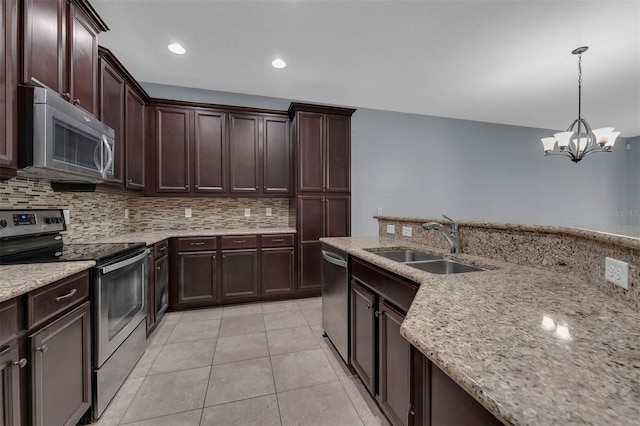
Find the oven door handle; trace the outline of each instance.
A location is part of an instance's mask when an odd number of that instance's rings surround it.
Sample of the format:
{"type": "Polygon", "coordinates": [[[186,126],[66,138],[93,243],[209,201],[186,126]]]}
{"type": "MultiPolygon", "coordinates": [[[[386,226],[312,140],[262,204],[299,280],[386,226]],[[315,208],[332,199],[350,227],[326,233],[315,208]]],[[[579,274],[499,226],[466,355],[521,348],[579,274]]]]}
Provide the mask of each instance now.
{"type": "Polygon", "coordinates": [[[122,268],[137,262],[147,257],[150,253],[150,249],[146,248],[144,252],[136,256],[122,261],[114,264],[99,268],[100,272],[103,274],[107,274],[118,269],[122,268]]]}

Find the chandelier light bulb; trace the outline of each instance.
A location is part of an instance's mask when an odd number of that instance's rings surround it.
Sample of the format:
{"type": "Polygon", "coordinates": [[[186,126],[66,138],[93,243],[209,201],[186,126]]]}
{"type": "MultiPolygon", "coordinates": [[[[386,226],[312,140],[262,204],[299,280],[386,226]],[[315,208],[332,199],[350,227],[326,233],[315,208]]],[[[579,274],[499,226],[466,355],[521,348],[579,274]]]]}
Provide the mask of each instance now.
{"type": "Polygon", "coordinates": [[[271,63],[274,68],[281,69],[286,67],[286,63],[281,59],[280,58],[276,58],[271,63]]]}

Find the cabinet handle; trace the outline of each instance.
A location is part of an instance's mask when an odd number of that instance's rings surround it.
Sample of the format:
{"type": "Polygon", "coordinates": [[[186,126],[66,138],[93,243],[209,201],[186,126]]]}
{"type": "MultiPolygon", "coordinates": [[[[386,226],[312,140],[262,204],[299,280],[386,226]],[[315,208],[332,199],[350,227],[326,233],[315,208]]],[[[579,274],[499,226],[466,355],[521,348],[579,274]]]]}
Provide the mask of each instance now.
{"type": "Polygon", "coordinates": [[[372,304],[367,304],[367,309],[371,309],[372,308],[372,304]]]}
{"type": "Polygon", "coordinates": [[[133,182],[133,181],[130,177],[127,181],[130,183],[133,182]]]}
{"type": "Polygon", "coordinates": [[[70,100],[71,98],[71,96],[69,92],[64,92],[66,93],[62,93],[63,98],[67,100],[70,100]]]}
{"type": "Polygon", "coordinates": [[[159,265],[158,267],[157,265],[156,270],[160,270],[161,269],[159,265]]]}
{"type": "Polygon", "coordinates": [[[375,311],[374,314],[377,317],[381,317],[379,316],[383,315],[384,312],[379,311],[375,311]]]}
{"type": "Polygon", "coordinates": [[[17,366],[20,368],[24,368],[27,364],[27,360],[26,358],[22,358],[18,361],[13,362],[14,367],[15,366],[17,366]]]}
{"type": "Polygon", "coordinates": [[[61,300],[69,298],[76,294],[77,290],[77,289],[74,288],[68,293],[62,296],[56,297],[55,300],[57,302],[61,301],[61,300]]]}
{"type": "Polygon", "coordinates": [[[48,346],[45,344],[44,344],[40,347],[36,348],[36,351],[39,352],[43,353],[43,354],[47,352],[48,350],[48,346]]]}
{"type": "Polygon", "coordinates": [[[189,184],[185,185],[185,189],[189,190],[187,189],[189,189],[189,185],[187,185],[189,184]]]}
{"type": "Polygon", "coordinates": [[[73,101],[74,105],[79,105],[81,104],[80,99],[74,99],[73,101]]]}
{"type": "Polygon", "coordinates": [[[273,242],[284,242],[284,239],[272,239],[273,242]]]}
{"type": "Polygon", "coordinates": [[[163,246],[159,247],[159,250],[162,251],[166,250],[166,246],[163,246]]]}
{"type": "Polygon", "coordinates": [[[199,187],[198,183],[197,185],[196,183],[195,188],[198,189],[199,187]]]}
{"type": "Polygon", "coordinates": [[[193,246],[198,246],[203,245],[206,243],[202,242],[191,242],[190,245],[193,246]]]}
{"type": "Polygon", "coordinates": [[[233,242],[237,244],[246,243],[246,240],[234,240],[233,242]]]}

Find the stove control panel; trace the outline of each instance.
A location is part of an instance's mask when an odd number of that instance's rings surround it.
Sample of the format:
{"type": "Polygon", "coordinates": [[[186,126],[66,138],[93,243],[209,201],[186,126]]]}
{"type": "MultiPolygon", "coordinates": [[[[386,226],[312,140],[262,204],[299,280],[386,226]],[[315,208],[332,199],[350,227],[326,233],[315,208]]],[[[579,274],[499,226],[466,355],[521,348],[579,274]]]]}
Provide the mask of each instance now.
{"type": "Polygon", "coordinates": [[[24,236],[33,236],[42,234],[57,233],[66,230],[63,211],[59,209],[49,209],[45,210],[0,210],[0,239],[24,236]]]}

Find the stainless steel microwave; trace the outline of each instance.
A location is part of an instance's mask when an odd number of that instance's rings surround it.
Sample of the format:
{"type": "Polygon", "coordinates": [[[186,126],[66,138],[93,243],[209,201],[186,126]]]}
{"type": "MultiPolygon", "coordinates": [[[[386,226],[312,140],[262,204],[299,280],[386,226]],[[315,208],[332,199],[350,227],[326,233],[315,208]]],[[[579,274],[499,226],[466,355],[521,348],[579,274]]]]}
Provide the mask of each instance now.
{"type": "Polygon", "coordinates": [[[39,178],[57,182],[97,183],[113,179],[113,165],[115,137],[114,130],[76,106],[66,101],[53,91],[40,87],[18,86],[19,100],[18,156],[19,176],[39,178]]]}

